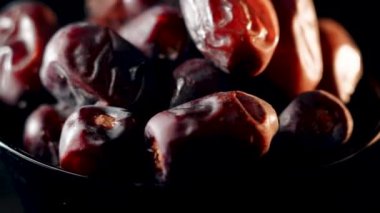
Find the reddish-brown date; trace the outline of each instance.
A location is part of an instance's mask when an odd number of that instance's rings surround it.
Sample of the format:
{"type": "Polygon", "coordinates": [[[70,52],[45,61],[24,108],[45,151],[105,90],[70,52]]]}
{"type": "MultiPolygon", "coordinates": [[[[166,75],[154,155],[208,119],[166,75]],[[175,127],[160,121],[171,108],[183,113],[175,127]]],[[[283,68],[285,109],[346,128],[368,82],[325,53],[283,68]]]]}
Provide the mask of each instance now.
{"type": "Polygon", "coordinates": [[[239,166],[253,163],[249,159],[253,159],[265,154],[268,150],[273,136],[276,132],[278,127],[277,115],[273,108],[266,102],[254,96],[238,91],[224,92],[217,93],[197,99],[160,113],[151,118],[145,129],[146,136],[150,142],[154,156],[159,178],[164,181],[174,178],[185,179],[198,176],[203,177],[213,176],[217,174],[228,176],[238,175],[238,169],[246,170],[247,168],[239,166]],[[237,173],[232,172],[236,169],[237,173]]]}
{"type": "Polygon", "coordinates": [[[360,50],[344,27],[337,22],[331,19],[320,19],[319,24],[320,38],[321,42],[323,61],[323,77],[318,88],[328,91],[341,99],[345,103],[349,102],[350,98],[354,91],[363,73],[363,65],[360,50]]]}
{"type": "Polygon", "coordinates": [[[314,4],[312,0],[271,0],[279,18],[280,29],[281,33],[279,44],[269,65],[265,73],[269,76],[270,80],[280,88],[288,97],[292,98],[303,92],[314,90],[322,78],[322,59],[317,20],[314,4]]]}
{"type": "Polygon", "coordinates": [[[181,9],[187,26],[191,36],[198,48],[206,57],[214,62],[219,67],[226,72],[231,73],[250,74],[248,75],[255,76],[261,73],[268,64],[277,45],[279,37],[279,31],[277,17],[270,0],[242,0],[238,1],[228,0],[205,0],[201,1],[189,0],[180,0],[181,9]]]}
{"type": "Polygon", "coordinates": [[[201,59],[192,59],[185,62],[176,68],[173,72],[173,76],[175,83],[175,87],[171,101],[171,106],[176,106],[190,101],[216,92],[225,91],[232,89],[232,84],[231,80],[227,74],[223,72],[219,69],[211,62],[205,59],[201,59]]]}
{"type": "Polygon", "coordinates": [[[184,22],[178,9],[173,7],[163,5],[159,5],[147,10],[121,27],[118,31],[121,36],[144,52],[146,56],[164,59],[175,60],[182,54],[185,49],[185,45],[187,45],[189,40],[186,28],[184,22]]]}
{"type": "Polygon", "coordinates": [[[5,7],[0,14],[0,99],[5,102],[11,105],[17,105],[23,95],[29,92],[37,92],[42,88],[38,74],[40,67],[45,46],[57,27],[56,18],[54,13],[51,9],[44,5],[39,3],[22,3],[18,2],[5,7]]]}
{"type": "MultiPolygon", "coordinates": [[[[100,171],[107,171],[107,166],[109,170],[117,165],[123,164],[123,159],[128,159],[129,152],[138,151],[136,150],[124,150],[127,145],[131,144],[131,140],[136,140],[134,131],[136,130],[136,121],[130,113],[123,109],[111,107],[85,106],[80,108],[68,117],[63,127],[59,147],[59,154],[60,166],[64,169],[68,171],[84,175],[92,175],[100,171]]],[[[118,168],[122,171],[128,168],[118,168]]],[[[126,161],[125,166],[129,163],[126,161]]]]}

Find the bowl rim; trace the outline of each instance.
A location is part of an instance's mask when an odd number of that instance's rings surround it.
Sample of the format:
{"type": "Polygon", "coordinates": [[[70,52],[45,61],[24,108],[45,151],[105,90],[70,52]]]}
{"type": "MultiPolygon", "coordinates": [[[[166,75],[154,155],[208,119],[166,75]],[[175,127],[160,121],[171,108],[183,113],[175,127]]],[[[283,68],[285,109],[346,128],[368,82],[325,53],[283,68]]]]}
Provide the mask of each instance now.
{"type": "Polygon", "coordinates": [[[66,171],[58,167],[52,166],[34,159],[27,154],[17,148],[0,141],[0,156],[2,152],[2,150],[10,154],[14,157],[21,159],[29,163],[44,169],[50,170],[51,171],[60,173],[64,175],[68,175],[73,176],[79,178],[86,179],[89,177],[66,171]]]}

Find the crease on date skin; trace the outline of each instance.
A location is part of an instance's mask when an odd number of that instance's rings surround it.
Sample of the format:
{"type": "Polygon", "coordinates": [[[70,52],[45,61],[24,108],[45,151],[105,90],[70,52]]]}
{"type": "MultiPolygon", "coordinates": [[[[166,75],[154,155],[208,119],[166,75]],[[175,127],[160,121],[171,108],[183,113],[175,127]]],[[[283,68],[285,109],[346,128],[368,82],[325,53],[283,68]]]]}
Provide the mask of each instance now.
{"type": "MultiPolygon", "coordinates": [[[[236,155],[246,153],[237,147],[243,146],[252,158],[262,155],[268,151],[270,142],[278,127],[278,123],[277,116],[273,108],[267,103],[258,98],[239,91],[233,91],[231,92],[220,92],[200,98],[159,113],[150,119],[145,129],[145,134],[151,145],[156,165],[157,175],[160,181],[167,181],[172,165],[178,163],[179,153],[186,152],[183,148],[188,146],[193,147],[199,146],[200,152],[205,151],[213,156],[224,156],[228,155],[222,147],[227,146],[236,149],[236,155]],[[229,138],[226,142],[221,138],[229,138]],[[220,145],[221,147],[213,147],[220,145]]],[[[211,159],[207,158],[205,163],[209,163],[211,159]]],[[[197,151],[193,149],[196,153],[191,153],[196,156],[197,151]]]]}
{"type": "Polygon", "coordinates": [[[277,17],[270,2],[259,0],[249,1],[245,0],[235,1],[224,0],[190,1],[182,0],[180,2],[186,25],[192,38],[200,51],[208,58],[212,60],[219,68],[228,73],[232,72],[247,73],[253,76],[260,74],[269,62],[270,59],[278,42],[278,38],[279,34],[277,17]]]}
{"type": "Polygon", "coordinates": [[[247,31],[250,38],[251,42],[261,48],[265,49],[271,46],[271,44],[265,39],[269,36],[270,36],[268,31],[263,23],[263,21],[260,15],[258,13],[257,15],[251,11],[249,7],[245,2],[241,1],[239,1],[241,8],[242,8],[247,20],[249,20],[246,26],[247,31]],[[258,17],[258,19],[255,18],[258,17]]]}
{"type": "MultiPolygon", "coordinates": [[[[65,119],[75,110],[85,107],[109,109],[113,106],[124,107],[128,109],[124,117],[110,111],[70,117],[76,121],[67,121],[64,135],[60,136],[62,152],[71,152],[71,160],[88,164],[76,171],[67,167],[54,167],[26,156],[16,148],[8,150],[0,141],[0,152],[13,159],[10,164],[16,173],[27,174],[18,177],[26,186],[20,190],[34,190],[26,196],[37,197],[38,204],[45,208],[58,205],[60,209],[78,209],[76,205],[82,208],[98,210],[98,204],[113,209],[118,205],[129,208],[137,190],[143,205],[152,200],[160,204],[167,202],[166,189],[173,185],[192,188],[191,178],[207,179],[205,186],[198,187],[209,206],[207,186],[221,182],[212,194],[230,201],[231,197],[244,195],[236,190],[231,194],[225,176],[235,176],[245,166],[252,170],[253,176],[240,176],[232,181],[233,189],[239,188],[241,183],[246,191],[254,190],[260,201],[248,201],[249,205],[267,200],[271,203],[284,199],[281,186],[297,191],[299,186],[312,186],[301,189],[308,192],[298,194],[306,200],[315,188],[331,192],[327,187],[304,185],[299,176],[308,180],[322,174],[321,181],[328,181],[328,187],[338,182],[337,187],[344,186],[343,194],[352,188],[343,184],[351,177],[339,177],[324,176],[331,168],[310,172],[316,166],[308,162],[308,157],[295,160],[306,165],[306,170],[298,170],[288,183],[288,174],[281,174],[287,169],[285,160],[271,173],[271,167],[256,167],[256,161],[272,147],[272,138],[281,125],[288,125],[288,134],[299,131],[294,116],[280,115],[280,124],[275,111],[266,102],[276,105],[276,100],[285,99],[280,90],[310,90],[319,76],[318,45],[312,0],[284,0],[295,7],[287,28],[281,32],[289,31],[290,38],[280,58],[279,70],[297,70],[282,76],[275,73],[275,79],[284,82],[286,86],[277,90],[277,85],[269,79],[255,77],[260,73],[248,70],[266,66],[276,45],[278,34],[270,9],[265,9],[269,0],[163,0],[158,3],[181,3],[184,16],[191,21],[186,22],[187,28],[198,47],[215,70],[211,71],[199,69],[201,74],[185,73],[176,77],[171,69],[193,56],[179,54],[181,48],[175,45],[168,47],[176,36],[170,30],[177,28],[162,27],[163,31],[149,37],[136,32],[137,41],[148,40],[147,51],[136,51],[112,31],[78,33],[70,38],[70,42],[78,42],[63,53],[57,53],[65,41],[59,40],[46,53],[46,60],[51,60],[45,68],[50,70],[43,78],[44,84],[58,101],[57,105],[48,105],[64,115],[65,119]],[[121,140],[117,139],[129,125],[121,121],[131,115],[136,116],[135,122],[143,126],[130,130],[137,139],[129,137],[121,140]],[[230,97],[218,98],[210,93],[240,89],[262,98],[250,103],[251,99],[239,92],[234,92],[230,97]],[[184,181],[167,178],[174,169],[179,169],[184,181]],[[146,193],[144,187],[157,186],[159,192],[146,193]],[[127,143],[122,146],[113,147],[113,140],[127,143]],[[168,101],[172,104],[176,99],[180,103],[169,106],[158,102],[168,101]],[[258,83],[269,92],[262,96],[258,83]],[[147,124],[147,119],[157,119],[155,124],[147,124]],[[145,178],[136,169],[150,174],[145,178]],[[244,64],[259,64],[252,69],[244,64]],[[110,159],[102,158],[105,149],[110,159]],[[288,58],[298,54],[298,61],[288,58]],[[162,47],[168,51],[163,54],[159,52],[162,47]],[[118,196],[115,189],[125,195],[118,196]],[[143,129],[146,123],[145,140],[143,129]],[[79,177],[84,181],[76,182],[79,177]],[[295,80],[286,80],[293,76],[295,80]],[[75,144],[68,148],[68,143],[75,144]],[[269,176],[278,180],[272,181],[269,176]]],[[[34,53],[44,48],[34,42],[27,18],[13,27],[11,18],[3,22],[0,15],[0,36],[4,32],[4,39],[17,39],[7,46],[2,46],[0,37],[0,71],[0,90],[12,95],[18,90],[9,88],[14,79],[9,79],[13,68],[20,69],[35,57],[34,53]],[[28,30],[31,34],[12,35],[18,31],[18,27],[28,30]]],[[[115,30],[120,29],[121,22],[133,20],[128,11],[139,13],[160,0],[86,0],[89,12],[88,20],[98,22],[115,30]]],[[[374,132],[370,123],[368,131],[360,131],[355,139],[346,141],[345,132],[335,129],[344,129],[344,124],[337,124],[329,114],[332,110],[322,108],[307,115],[315,118],[309,119],[299,126],[318,132],[330,132],[332,138],[343,138],[341,143],[345,146],[353,141],[360,144],[347,149],[356,155],[359,148],[367,147],[380,140],[379,124],[374,132]]],[[[373,100],[364,96],[359,103],[358,116],[371,117],[374,112],[364,112],[373,100]]],[[[357,59],[357,55],[348,59],[338,59],[337,67],[356,68],[349,63],[357,59]]],[[[5,132],[14,128],[11,124],[15,119],[7,115],[4,121],[5,132]]],[[[46,152],[52,152],[54,160],[60,157],[53,153],[57,148],[48,143],[46,152]]],[[[353,91],[356,86],[346,82],[339,82],[347,84],[344,89],[353,91]]],[[[186,203],[197,207],[198,196],[186,203]]],[[[346,46],[339,51],[342,56],[350,51],[346,46]]],[[[348,155],[334,155],[330,158],[339,160],[348,155]]],[[[359,121],[362,129],[366,129],[365,119],[359,121]]],[[[278,16],[279,20],[287,19],[286,15],[278,16]]],[[[192,40],[187,41],[193,45],[189,49],[196,49],[192,40]]],[[[296,145],[293,150],[304,149],[296,145]]],[[[174,194],[182,201],[181,194],[174,194]]],[[[307,137],[307,143],[315,138],[307,137]]],[[[51,128],[54,122],[46,124],[51,128]]]]}
{"type": "Polygon", "coordinates": [[[86,104],[93,104],[99,101],[116,106],[129,107],[136,103],[141,95],[143,88],[146,69],[151,68],[146,65],[146,59],[143,54],[128,42],[109,29],[86,23],[69,24],[55,35],[48,45],[44,60],[44,65],[41,72],[41,78],[45,86],[55,95],[57,99],[77,106],[82,106],[86,104]]]}
{"type": "MultiPolygon", "coordinates": [[[[230,44],[231,40],[230,36],[227,35],[223,36],[214,34],[215,29],[214,20],[212,16],[212,12],[209,5],[210,1],[209,0],[201,1],[194,0],[190,0],[190,3],[186,4],[188,7],[192,9],[192,12],[182,14],[189,19],[195,18],[197,20],[186,22],[188,28],[193,29],[189,31],[196,44],[200,50],[205,52],[212,51],[208,54],[217,55],[220,59],[220,63],[225,65],[228,63],[229,53],[225,51],[221,51],[213,49],[209,51],[207,47],[209,45],[213,47],[222,47],[230,44]],[[190,17],[191,14],[192,13],[195,16],[190,17]]],[[[233,15],[231,12],[232,4],[227,1],[229,0],[223,0],[223,4],[227,4],[227,6],[220,8],[226,16],[222,18],[216,26],[218,27],[224,27],[232,21],[233,15]]]]}

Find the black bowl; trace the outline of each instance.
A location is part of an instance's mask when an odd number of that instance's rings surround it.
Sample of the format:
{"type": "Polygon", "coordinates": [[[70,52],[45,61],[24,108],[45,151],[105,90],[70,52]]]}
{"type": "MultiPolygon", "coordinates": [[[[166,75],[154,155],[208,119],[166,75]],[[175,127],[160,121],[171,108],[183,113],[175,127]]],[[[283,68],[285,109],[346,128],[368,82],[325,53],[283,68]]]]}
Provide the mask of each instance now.
{"type": "Polygon", "coordinates": [[[21,200],[24,212],[110,212],[145,211],[156,209],[173,210],[210,208],[217,209],[233,208],[237,210],[275,211],[280,207],[284,211],[307,211],[310,207],[314,211],[328,211],[332,210],[347,211],[365,211],[380,209],[377,203],[378,198],[375,194],[380,190],[379,175],[380,158],[378,156],[380,149],[380,144],[376,144],[369,149],[365,150],[358,155],[343,162],[325,167],[297,169],[291,170],[274,166],[257,170],[257,176],[253,179],[251,184],[243,188],[235,189],[228,188],[222,185],[214,191],[200,190],[181,191],[169,192],[158,187],[113,185],[112,183],[76,175],[39,162],[31,158],[16,148],[11,148],[0,141],[0,159],[6,166],[11,176],[17,192],[21,200]]]}
{"type": "Polygon", "coordinates": [[[137,207],[144,209],[145,202],[149,200],[157,200],[155,194],[158,193],[158,187],[150,186],[126,185],[114,185],[110,182],[104,180],[92,179],[65,171],[55,167],[47,165],[35,160],[22,151],[17,148],[9,146],[0,141],[0,159],[7,168],[12,179],[16,190],[20,197],[25,212],[112,212],[135,209],[137,207]]]}

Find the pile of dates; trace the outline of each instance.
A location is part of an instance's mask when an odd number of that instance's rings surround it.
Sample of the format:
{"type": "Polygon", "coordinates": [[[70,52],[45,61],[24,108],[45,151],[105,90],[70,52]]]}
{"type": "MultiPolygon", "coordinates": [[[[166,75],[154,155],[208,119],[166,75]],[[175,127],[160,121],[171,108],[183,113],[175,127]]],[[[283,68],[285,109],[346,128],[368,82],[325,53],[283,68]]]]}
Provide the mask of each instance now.
{"type": "MultiPolygon", "coordinates": [[[[0,15],[0,96],[2,113],[19,112],[24,128],[19,127],[23,150],[37,160],[83,176],[98,176],[130,183],[172,185],[178,186],[219,182],[241,182],[255,174],[255,167],[265,160],[278,163],[316,165],[329,164],[343,156],[356,130],[355,119],[348,107],[364,71],[360,50],[344,27],[333,19],[318,19],[312,0],[183,0],[176,1],[154,0],[86,0],[85,4],[86,18],[63,26],[58,24],[59,16],[47,6],[39,2],[14,2],[2,8],[0,15]]],[[[6,142],[5,131],[0,138],[6,142]]]]}

